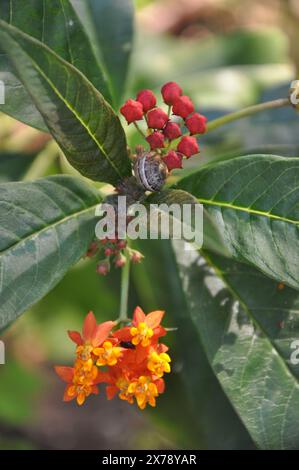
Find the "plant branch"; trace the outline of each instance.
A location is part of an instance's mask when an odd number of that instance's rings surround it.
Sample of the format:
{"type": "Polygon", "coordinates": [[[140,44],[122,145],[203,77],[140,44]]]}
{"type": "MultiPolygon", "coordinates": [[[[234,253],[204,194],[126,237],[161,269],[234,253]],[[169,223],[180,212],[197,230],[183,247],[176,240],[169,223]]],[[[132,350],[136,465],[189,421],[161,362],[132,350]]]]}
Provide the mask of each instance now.
{"type": "Polygon", "coordinates": [[[230,113],[219,118],[213,120],[208,123],[207,128],[207,133],[212,131],[230,122],[267,110],[284,107],[286,106],[290,106],[290,102],[288,98],[284,99],[279,99],[262,103],[256,105],[250,106],[238,111],[230,113]]]}
{"type": "Polygon", "coordinates": [[[137,130],[143,137],[144,138],[146,138],[146,135],[145,134],[136,122],[133,122],[134,125],[137,130]]]}
{"type": "Polygon", "coordinates": [[[130,273],[130,258],[128,255],[127,260],[127,261],[123,268],[122,267],[121,284],[120,306],[118,322],[125,322],[129,320],[128,317],[127,313],[128,303],[129,289],[130,273]]]}

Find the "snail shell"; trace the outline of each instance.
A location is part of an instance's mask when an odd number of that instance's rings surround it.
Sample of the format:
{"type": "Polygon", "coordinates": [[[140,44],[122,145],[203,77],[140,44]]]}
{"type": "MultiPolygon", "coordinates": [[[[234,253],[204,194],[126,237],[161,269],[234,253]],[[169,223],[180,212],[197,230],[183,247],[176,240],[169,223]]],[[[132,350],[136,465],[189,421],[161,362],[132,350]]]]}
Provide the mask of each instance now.
{"type": "Polygon", "coordinates": [[[134,167],[134,173],[137,180],[140,185],[146,190],[153,192],[160,191],[164,184],[168,173],[168,170],[166,165],[158,154],[154,154],[149,152],[145,152],[138,155],[135,162],[134,167]]]}

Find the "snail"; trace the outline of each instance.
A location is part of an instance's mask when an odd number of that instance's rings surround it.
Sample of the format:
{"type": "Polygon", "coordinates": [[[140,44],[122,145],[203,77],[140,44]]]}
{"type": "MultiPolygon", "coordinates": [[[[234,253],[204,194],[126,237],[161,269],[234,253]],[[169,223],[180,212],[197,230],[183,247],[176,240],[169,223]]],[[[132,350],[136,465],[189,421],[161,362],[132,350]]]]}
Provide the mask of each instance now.
{"type": "Polygon", "coordinates": [[[155,192],[160,191],[164,185],[168,174],[168,170],[166,165],[163,161],[159,154],[156,153],[143,151],[144,152],[138,152],[136,158],[134,165],[134,173],[136,178],[138,182],[141,187],[148,191],[155,192]]]}

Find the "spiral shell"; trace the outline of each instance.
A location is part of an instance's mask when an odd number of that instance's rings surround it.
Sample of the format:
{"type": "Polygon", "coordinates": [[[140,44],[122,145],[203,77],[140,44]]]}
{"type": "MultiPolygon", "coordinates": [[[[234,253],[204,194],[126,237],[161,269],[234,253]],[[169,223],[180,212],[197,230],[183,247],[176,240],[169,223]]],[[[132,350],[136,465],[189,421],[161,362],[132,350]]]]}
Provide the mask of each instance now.
{"type": "Polygon", "coordinates": [[[134,173],[136,178],[138,182],[144,189],[149,191],[154,192],[160,191],[164,184],[167,177],[168,171],[166,165],[158,154],[154,154],[149,152],[145,152],[137,156],[134,166],[134,173]]]}

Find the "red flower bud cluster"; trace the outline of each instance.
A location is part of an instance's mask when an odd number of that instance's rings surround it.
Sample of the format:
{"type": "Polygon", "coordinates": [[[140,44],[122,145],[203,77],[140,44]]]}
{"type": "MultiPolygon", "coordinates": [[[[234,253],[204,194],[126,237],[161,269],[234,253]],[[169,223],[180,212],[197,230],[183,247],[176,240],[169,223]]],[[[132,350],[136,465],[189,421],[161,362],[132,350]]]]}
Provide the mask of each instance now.
{"type": "Polygon", "coordinates": [[[97,265],[96,271],[100,275],[105,276],[110,272],[111,263],[118,268],[122,268],[127,262],[128,257],[134,264],[141,262],[144,256],[138,251],[132,249],[127,246],[127,241],[122,239],[114,238],[104,238],[104,239],[92,242],[86,254],[87,257],[92,257],[98,255],[104,254],[105,258],[100,260],[97,265]]]}
{"type": "Polygon", "coordinates": [[[164,311],[154,311],[146,315],[138,306],[134,312],[133,318],[130,325],[115,330],[116,322],[110,321],[98,324],[93,313],[89,312],[84,321],[82,335],[76,331],[68,331],[69,337],[76,345],[76,357],[73,367],[61,366],[55,366],[56,373],[66,384],[64,395],[64,401],[76,400],[81,406],[90,395],[99,393],[99,384],[106,384],[106,395],[109,400],[118,395],[120,399],[124,400],[131,404],[135,402],[141,410],[148,405],[155,407],[157,397],[164,392],[165,386],[163,375],[171,371],[170,363],[171,359],[167,353],[168,347],[160,342],[160,338],[166,335],[166,331],[161,325],[164,311]]]}
{"type": "Polygon", "coordinates": [[[136,122],[143,119],[147,126],[147,131],[146,140],[151,149],[160,154],[170,171],[177,168],[182,168],[182,163],[183,157],[189,158],[193,155],[199,153],[199,146],[195,135],[206,133],[206,117],[200,114],[195,112],[195,108],[193,103],[189,96],[183,95],[183,91],[177,83],[173,82],[165,83],[160,91],[164,102],[168,107],[168,113],[156,105],[157,101],[156,97],[152,91],[147,89],[140,91],[137,95],[136,100],[129,99],[120,109],[121,114],[126,118],[128,124],[134,122],[138,130],[140,130],[136,122]],[[187,129],[187,133],[183,134],[183,129],[187,129]],[[179,142],[174,142],[179,138],[179,142]]]}

